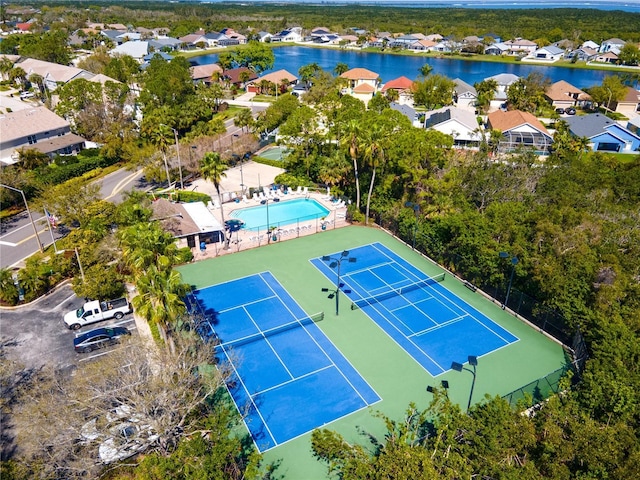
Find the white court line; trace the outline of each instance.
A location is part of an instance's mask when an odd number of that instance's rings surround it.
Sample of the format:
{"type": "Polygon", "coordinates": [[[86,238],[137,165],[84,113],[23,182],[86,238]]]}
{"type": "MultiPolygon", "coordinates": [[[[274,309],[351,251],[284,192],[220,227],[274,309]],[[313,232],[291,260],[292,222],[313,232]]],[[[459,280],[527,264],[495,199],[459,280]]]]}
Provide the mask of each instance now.
{"type": "Polygon", "coordinates": [[[16,247],[18,245],[15,243],[3,241],[0,241],[0,245],[8,246],[12,247],[16,247]]]}

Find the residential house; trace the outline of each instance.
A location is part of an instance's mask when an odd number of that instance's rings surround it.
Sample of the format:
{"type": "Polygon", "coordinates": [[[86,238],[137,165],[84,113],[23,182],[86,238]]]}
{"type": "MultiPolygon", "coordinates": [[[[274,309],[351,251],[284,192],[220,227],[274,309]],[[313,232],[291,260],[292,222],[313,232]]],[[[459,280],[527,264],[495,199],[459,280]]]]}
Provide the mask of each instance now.
{"type": "Polygon", "coordinates": [[[490,103],[489,110],[497,109],[501,108],[507,99],[507,91],[510,85],[519,80],[519,77],[513,74],[503,73],[486,78],[485,80],[495,80],[497,84],[497,88],[493,98],[490,103]]]}
{"type": "Polygon", "coordinates": [[[600,45],[595,42],[588,40],[589,41],[585,41],[580,47],[583,48],[587,48],[598,51],[600,47],[600,45]]]}
{"type": "Polygon", "coordinates": [[[629,120],[626,127],[628,130],[637,135],[640,135],[640,115],[629,120]]]}
{"type": "Polygon", "coordinates": [[[565,51],[565,52],[570,51],[574,49],[574,42],[568,39],[563,39],[561,40],[553,43],[552,46],[557,47],[565,51]]]}
{"type": "Polygon", "coordinates": [[[367,30],[360,28],[356,27],[352,27],[348,29],[351,30],[355,35],[360,36],[365,35],[367,34],[367,30]]]}
{"type": "Polygon", "coordinates": [[[187,48],[195,48],[198,44],[207,45],[208,41],[205,35],[205,31],[200,30],[200,31],[180,37],[179,39],[183,46],[187,48]]]}
{"type": "Polygon", "coordinates": [[[504,152],[512,151],[520,147],[532,148],[538,153],[547,154],[553,141],[552,136],[537,118],[531,113],[517,110],[509,111],[498,110],[488,114],[487,125],[487,130],[496,130],[502,132],[502,136],[497,151],[504,152]]]}
{"type": "Polygon", "coordinates": [[[272,36],[271,42],[300,42],[303,40],[302,33],[302,27],[294,27],[289,29],[284,30],[272,36]]]}
{"type": "Polygon", "coordinates": [[[437,42],[429,40],[424,39],[418,40],[412,44],[407,47],[409,49],[415,51],[422,51],[420,52],[432,51],[436,48],[437,42]]]}
{"type": "Polygon", "coordinates": [[[547,89],[545,93],[546,98],[554,108],[564,108],[580,106],[582,107],[591,103],[591,98],[587,93],[563,80],[551,84],[547,89]]]}
{"type": "Polygon", "coordinates": [[[613,51],[609,51],[605,53],[598,53],[594,60],[596,62],[606,63],[617,64],[618,62],[618,55],[613,51]]]}
{"type": "Polygon", "coordinates": [[[125,55],[130,56],[142,63],[144,61],[144,57],[150,53],[149,45],[149,41],[131,41],[124,43],[117,46],[113,49],[109,51],[110,56],[125,55]]]}
{"type": "Polygon", "coordinates": [[[225,70],[221,74],[220,80],[224,83],[228,85],[233,85],[237,87],[241,87],[248,82],[256,80],[258,76],[254,71],[246,67],[241,67],[237,68],[225,70]],[[246,74],[242,73],[246,71],[246,74]]]}
{"type": "Polygon", "coordinates": [[[214,63],[212,64],[198,65],[190,67],[190,74],[192,79],[194,83],[204,83],[208,85],[214,81],[213,76],[222,76],[223,70],[221,66],[214,63]]]}
{"type": "Polygon", "coordinates": [[[85,140],[79,136],[71,133],[70,123],[45,107],[36,107],[3,114],[0,118],[0,130],[2,134],[0,138],[0,163],[6,165],[19,161],[19,152],[23,149],[35,149],[46,154],[51,158],[58,154],[63,155],[75,154],[85,148],[85,140]]]}
{"type": "Polygon", "coordinates": [[[538,48],[536,43],[522,38],[516,38],[516,39],[503,42],[498,42],[491,45],[485,49],[485,54],[502,55],[527,55],[532,53],[538,48]]]}
{"type": "Polygon", "coordinates": [[[272,36],[274,36],[270,33],[265,31],[259,31],[257,35],[260,42],[271,42],[272,36]]]}
{"type": "Polygon", "coordinates": [[[262,76],[247,83],[247,91],[252,92],[259,93],[263,82],[267,82],[276,86],[279,94],[285,93],[291,85],[295,85],[298,81],[298,77],[283,69],[262,76]]]}
{"type": "Polygon", "coordinates": [[[475,108],[478,95],[476,89],[459,78],[453,80],[455,84],[454,91],[454,102],[458,108],[462,109],[469,110],[475,113],[475,108]]]}
{"type": "Polygon", "coordinates": [[[538,49],[529,54],[525,59],[530,60],[553,62],[560,60],[564,56],[565,52],[564,50],[558,47],[550,45],[538,49]]]}
{"type": "Polygon", "coordinates": [[[65,84],[75,79],[82,78],[89,80],[94,74],[85,70],[78,68],[30,58],[27,58],[14,65],[21,68],[25,71],[28,79],[33,74],[40,75],[44,80],[46,88],[50,91],[55,91],[59,84],[65,84]]]}
{"type": "Polygon", "coordinates": [[[410,34],[402,35],[394,39],[387,45],[391,48],[399,48],[404,49],[417,42],[422,39],[410,34]]]}
{"type": "Polygon", "coordinates": [[[450,106],[427,112],[425,117],[424,128],[428,129],[432,129],[451,136],[454,140],[454,145],[461,147],[478,147],[482,138],[483,134],[476,117],[474,113],[468,110],[450,106]]]}
{"type": "Polygon", "coordinates": [[[170,50],[174,51],[179,49],[182,43],[179,39],[174,38],[170,37],[161,37],[159,38],[155,38],[148,40],[149,48],[152,49],[165,51],[170,50]]]}
{"type": "Polygon", "coordinates": [[[141,34],[140,34],[136,32],[124,32],[119,34],[116,38],[119,45],[120,44],[125,43],[131,41],[140,41],[141,39],[141,34]]]}
{"type": "Polygon", "coordinates": [[[398,94],[397,103],[401,105],[413,105],[413,90],[414,82],[405,76],[400,77],[389,81],[382,86],[381,93],[386,95],[389,90],[395,90],[398,94]]]}
{"type": "Polygon", "coordinates": [[[220,31],[230,40],[228,41],[234,43],[227,43],[227,45],[241,45],[247,43],[247,37],[244,35],[237,32],[231,28],[225,28],[220,31]]]}
{"type": "Polygon", "coordinates": [[[400,104],[392,101],[389,105],[390,109],[400,112],[404,115],[411,121],[414,126],[420,126],[419,121],[417,123],[418,115],[415,109],[409,105],[405,104],[400,104]]]}
{"type": "Polygon", "coordinates": [[[594,151],[601,151],[625,153],[630,153],[637,152],[640,147],[640,136],[617,123],[613,120],[600,113],[571,117],[564,119],[568,125],[570,133],[577,137],[583,137],[588,139],[590,148],[594,151]]]}
{"type": "Polygon", "coordinates": [[[602,53],[613,51],[617,55],[626,43],[625,41],[618,38],[612,38],[602,42],[599,48],[599,52],[602,53]]]}
{"type": "Polygon", "coordinates": [[[571,59],[575,58],[580,61],[584,61],[586,62],[593,61],[597,57],[598,53],[597,49],[595,49],[588,47],[583,46],[579,48],[568,53],[566,56],[567,59],[571,59]]]}
{"type": "Polygon", "coordinates": [[[99,33],[109,39],[113,44],[118,45],[122,43],[124,43],[125,40],[121,37],[122,31],[116,30],[106,29],[108,30],[103,30],[99,33]]]}
{"type": "Polygon", "coordinates": [[[430,34],[425,36],[424,40],[433,41],[437,43],[443,39],[443,36],[439,34],[430,34]]]}
{"type": "Polygon", "coordinates": [[[344,45],[356,45],[359,39],[359,37],[355,35],[341,35],[339,44],[340,43],[344,45]]]}
{"type": "Polygon", "coordinates": [[[629,118],[637,116],[640,112],[640,92],[632,87],[627,87],[626,90],[625,95],[620,101],[612,101],[610,109],[629,118]]]}
{"type": "Polygon", "coordinates": [[[343,73],[340,77],[348,80],[348,86],[342,93],[351,95],[363,101],[366,105],[368,102],[379,89],[379,74],[363,68],[355,68],[343,73]]]}
{"type": "Polygon", "coordinates": [[[488,33],[480,36],[480,41],[485,42],[494,43],[498,43],[502,42],[502,38],[498,35],[494,33],[488,33]]]}

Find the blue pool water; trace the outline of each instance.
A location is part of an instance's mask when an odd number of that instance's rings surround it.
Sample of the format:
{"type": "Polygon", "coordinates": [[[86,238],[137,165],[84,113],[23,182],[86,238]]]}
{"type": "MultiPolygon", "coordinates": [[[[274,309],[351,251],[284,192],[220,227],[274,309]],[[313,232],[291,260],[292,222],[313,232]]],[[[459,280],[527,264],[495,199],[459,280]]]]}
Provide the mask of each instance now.
{"type": "Polygon", "coordinates": [[[250,230],[265,230],[269,226],[274,226],[279,227],[295,223],[318,219],[329,215],[329,210],[313,199],[295,199],[293,200],[282,200],[278,203],[271,200],[266,204],[255,207],[244,208],[231,212],[230,216],[234,218],[240,218],[245,224],[245,229],[250,230]]]}

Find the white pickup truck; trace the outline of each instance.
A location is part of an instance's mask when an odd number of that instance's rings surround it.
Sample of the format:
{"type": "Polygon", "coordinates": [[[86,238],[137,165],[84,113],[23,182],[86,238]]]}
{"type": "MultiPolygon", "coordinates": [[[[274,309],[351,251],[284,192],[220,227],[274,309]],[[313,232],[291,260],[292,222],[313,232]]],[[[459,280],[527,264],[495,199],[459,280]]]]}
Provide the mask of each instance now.
{"type": "Polygon", "coordinates": [[[113,300],[105,301],[91,301],[84,304],[83,307],[65,314],[64,319],[65,324],[72,330],[76,330],[86,325],[111,318],[121,319],[125,315],[132,312],[132,306],[125,297],[113,300]]]}

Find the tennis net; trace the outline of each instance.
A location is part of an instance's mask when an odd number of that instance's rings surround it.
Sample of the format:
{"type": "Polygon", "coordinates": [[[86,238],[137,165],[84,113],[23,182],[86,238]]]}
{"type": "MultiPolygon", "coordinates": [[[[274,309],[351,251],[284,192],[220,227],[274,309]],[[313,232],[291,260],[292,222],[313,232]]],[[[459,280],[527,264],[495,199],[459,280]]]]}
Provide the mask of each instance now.
{"type": "Polygon", "coordinates": [[[386,292],[352,302],[351,309],[355,310],[367,305],[372,305],[380,302],[384,300],[403,295],[411,291],[421,289],[426,286],[431,285],[435,283],[444,281],[445,274],[444,272],[440,274],[405,286],[397,289],[393,289],[386,292]]]}
{"type": "Polygon", "coordinates": [[[215,347],[217,351],[223,348],[236,347],[271,337],[277,334],[290,330],[303,327],[320,321],[324,319],[324,312],[320,312],[308,317],[290,322],[240,338],[226,342],[220,343],[215,347]]]}

